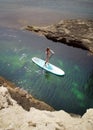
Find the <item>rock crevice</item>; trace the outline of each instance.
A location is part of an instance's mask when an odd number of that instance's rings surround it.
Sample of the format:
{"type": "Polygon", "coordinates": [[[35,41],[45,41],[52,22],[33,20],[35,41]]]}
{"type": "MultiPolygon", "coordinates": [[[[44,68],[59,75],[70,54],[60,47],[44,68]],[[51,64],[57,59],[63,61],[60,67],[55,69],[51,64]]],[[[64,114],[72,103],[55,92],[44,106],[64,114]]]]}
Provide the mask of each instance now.
{"type": "Polygon", "coordinates": [[[70,46],[76,47],[88,50],[93,53],[93,20],[81,19],[76,19],[78,20],[73,19],[71,20],[63,20],[61,21],[57,24],[44,27],[29,26],[29,25],[25,28],[26,30],[33,31],[40,34],[40,35],[44,35],[47,38],[56,42],[60,42],[66,44],[70,46]]]}

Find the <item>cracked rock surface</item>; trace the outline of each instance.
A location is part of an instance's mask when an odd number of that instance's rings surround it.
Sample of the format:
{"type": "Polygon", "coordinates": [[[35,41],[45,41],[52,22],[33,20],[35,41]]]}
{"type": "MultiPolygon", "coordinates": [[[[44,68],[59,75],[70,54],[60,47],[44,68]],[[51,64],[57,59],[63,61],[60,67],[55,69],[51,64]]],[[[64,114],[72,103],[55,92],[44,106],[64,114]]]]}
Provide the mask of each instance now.
{"type": "Polygon", "coordinates": [[[81,19],[74,19],[70,20],[63,20],[58,23],[58,24],[42,27],[33,26],[29,25],[25,28],[26,30],[33,31],[40,34],[45,36],[47,38],[56,42],[60,42],[68,45],[71,46],[77,47],[88,50],[93,53],[93,20],[81,19]]]}

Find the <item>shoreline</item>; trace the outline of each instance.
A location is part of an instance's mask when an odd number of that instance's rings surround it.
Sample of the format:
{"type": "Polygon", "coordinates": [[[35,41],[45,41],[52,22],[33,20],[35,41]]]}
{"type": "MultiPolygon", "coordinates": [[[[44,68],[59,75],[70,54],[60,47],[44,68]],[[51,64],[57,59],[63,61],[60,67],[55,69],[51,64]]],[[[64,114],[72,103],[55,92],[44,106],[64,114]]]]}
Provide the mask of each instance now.
{"type": "Polygon", "coordinates": [[[17,103],[23,107],[26,111],[29,111],[31,107],[33,107],[40,110],[55,111],[54,108],[44,102],[39,100],[35,98],[25,90],[22,89],[18,87],[13,83],[0,76],[0,86],[3,86],[7,88],[12,98],[17,101],[17,103]]]}
{"type": "Polygon", "coordinates": [[[40,27],[40,26],[27,25],[25,28],[26,30],[38,33],[40,35],[44,35],[46,38],[55,42],[59,42],[71,46],[84,49],[87,50],[93,54],[93,36],[92,38],[93,34],[93,20],[81,19],[71,19],[69,20],[62,20],[58,23],[53,25],[45,26],[40,27]]]}
{"type": "MultiPolygon", "coordinates": [[[[59,110],[56,110],[48,104],[43,101],[39,100],[35,98],[25,90],[18,87],[13,83],[7,80],[3,77],[0,76],[0,87],[2,86],[8,89],[10,95],[12,99],[16,101],[18,105],[19,104],[24,110],[29,111],[30,111],[31,108],[33,108],[43,111],[43,110],[53,112],[61,111],[63,109],[59,110]]],[[[70,113],[66,112],[72,117],[77,118],[81,118],[81,115],[82,117],[85,113],[82,115],[77,114],[73,113],[70,113]]]]}
{"type": "Polygon", "coordinates": [[[83,116],[74,116],[62,110],[58,111],[54,111],[40,110],[33,107],[31,107],[29,111],[27,111],[24,109],[23,109],[21,105],[17,103],[17,101],[12,98],[10,94],[8,89],[2,85],[3,86],[0,86],[0,121],[0,128],[3,130],[37,130],[51,130],[49,129],[56,130],[82,130],[92,130],[93,128],[93,109],[87,109],[83,116]]]}

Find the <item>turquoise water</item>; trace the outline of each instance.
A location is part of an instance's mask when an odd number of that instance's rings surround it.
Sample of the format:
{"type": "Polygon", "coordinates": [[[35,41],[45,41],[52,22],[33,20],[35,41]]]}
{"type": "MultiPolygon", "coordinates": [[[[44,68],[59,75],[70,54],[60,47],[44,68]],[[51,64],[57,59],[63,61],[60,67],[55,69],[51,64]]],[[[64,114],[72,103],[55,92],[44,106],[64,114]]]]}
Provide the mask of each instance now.
{"type": "Polygon", "coordinates": [[[44,101],[52,106],[57,110],[63,109],[64,110],[68,112],[79,114],[83,114],[86,110],[88,108],[93,108],[93,60],[93,55],[89,55],[89,53],[88,52],[84,50],[71,47],[65,45],[60,43],[55,43],[46,39],[46,38],[38,36],[33,33],[27,31],[8,28],[6,28],[2,27],[1,29],[0,27],[0,75],[13,82],[19,87],[24,89],[31,93],[34,97],[44,101]],[[55,55],[51,58],[50,62],[55,65],[59,67],[65,71],[65,76],[57,76],[47,72],[40,68],[32,62],[31,58],[35,56],[39,57],[40,58],[45,59],[45,48],[48,46],[55,51],[55,55]]]}
{"type": "Polygon", "coordinates": [[[37,36],[33,33],[21,29],[25,26],[30,25],[41,25],[39,26],[54,24],[59,22],[60,20],[65,19],[74,18],[72,19],[79,18],[84,18],[93,19],[93,1],[91,0],[52,0],[0,0],[0,75],[13,82],[18,86],[26,90],[30,93],[35,97],[46,102],[58,110],[62,109],[68,112],[82,114],[86,111],[87,108],[93,108],[93,55],[89,55],[88,52],[81,49],[70,47],[60,43],[55,43],[46,39],[47,38],[37,36]],[[46,72],[34,64],[31,59],[32,57],[36,56],[40,58],[45,59],[45,49],[48,45],[50,47],[54,50],[55,54],[51,59],[50,62],[55,65],[59,67],[65,71],[66,75],[61,77],[54,75],[50,73],[46,72]]]}

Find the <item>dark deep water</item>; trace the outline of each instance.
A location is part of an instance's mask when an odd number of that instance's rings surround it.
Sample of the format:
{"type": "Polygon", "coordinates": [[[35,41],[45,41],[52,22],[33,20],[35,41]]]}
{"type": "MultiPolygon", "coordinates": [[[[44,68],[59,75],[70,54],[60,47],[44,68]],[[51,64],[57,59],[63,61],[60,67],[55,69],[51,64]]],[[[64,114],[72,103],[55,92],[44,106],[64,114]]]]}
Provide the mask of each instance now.
{"type": "Polygon", "coordinates": [[[91,0],[0,0],[0,26],[13,27],[20,27],[25,26],[30,24],[39,25],[47,25],[56,23],[63,19],[71,19],[80,18],[93,19],[93,1],[91,0]]]}
{"type": "Polygon", "coordinates": [[[63,109],[68,112],[80,114],[83,114],[86,110],[88,108],[93,107],[93,56],[89,56],[88,52],[81,49],[74,48],[60,43],[55,43],[46,39],[47,38],[37,36],[33,33],[22,30],[18,30],[7,28],[1,28],[0,33],[0,75],[13,82],[18,86],[26,90],[30,93],[35,97],[46,102],[58,110],[63,109]],[[55,65],[59,67],[65,71],[66,75],[61,77],[59,76],[54,75],[50,73],[46,72],[40,68],[31,61],[31,58],[35,56],[42,58],[45,58],[45,49],[48,45],[50,47],[55,51],[55,55],[51,58],[50,62],[55,65]]]}
{"type": "Polygon", "coordinates": [[[54,24],[58,22],[63,19],[76,18],[82,18],[93,19],[93,1],[91,0],[37,0],[19,0],[21,1],[15,0],[0,0],[0,75],[13,82],[18,86],[26,90],[30,93],[35,97],[46,102],[58,110],[62,109],[68,112],[79,114],[83,114],[87,108],[93,108],[93,55],[89,55],[87,51],[80,49],[75,48],[59,43],[55,43],[46,39],[47,38],[37,36],[36,34],[23,30],[23,26],[30,25],[41,25],[39,26],[54,24]],[[43,59],[45,58],[45,49],[48,45],[50,47],[54,50],[55,54],[51,59],[50,62],[55,65],[59,67],[65,71],[66,75],[61,77],[46,72],[34,64],[31,60],[32,57],[36,56],[43,59]]]}

